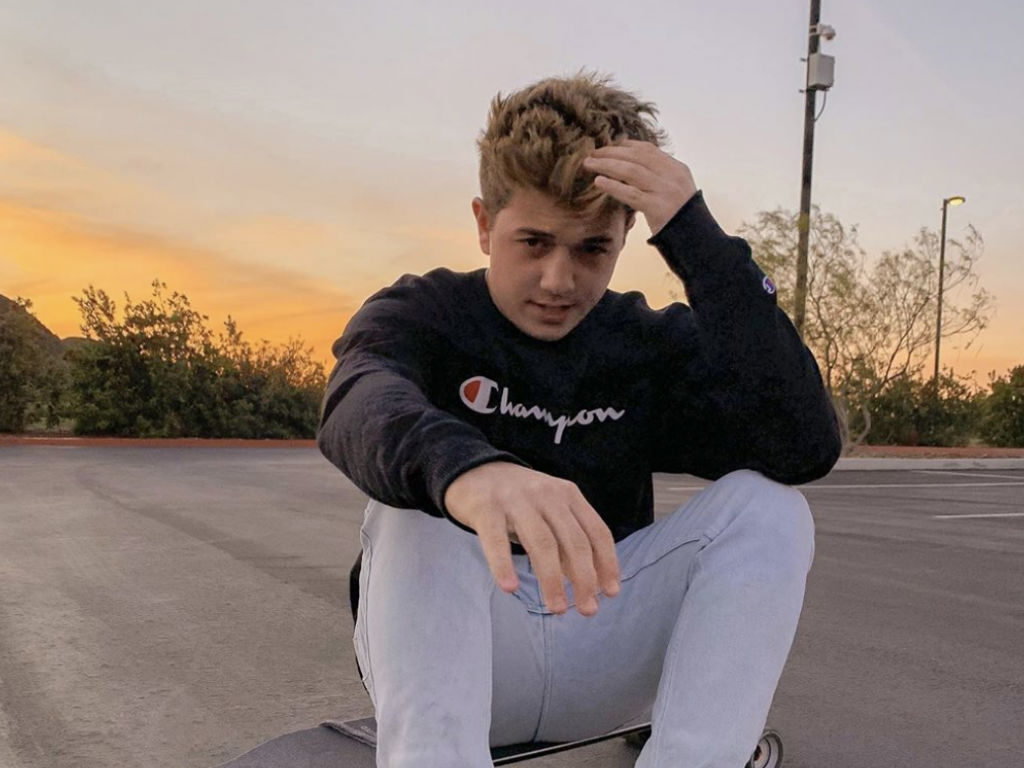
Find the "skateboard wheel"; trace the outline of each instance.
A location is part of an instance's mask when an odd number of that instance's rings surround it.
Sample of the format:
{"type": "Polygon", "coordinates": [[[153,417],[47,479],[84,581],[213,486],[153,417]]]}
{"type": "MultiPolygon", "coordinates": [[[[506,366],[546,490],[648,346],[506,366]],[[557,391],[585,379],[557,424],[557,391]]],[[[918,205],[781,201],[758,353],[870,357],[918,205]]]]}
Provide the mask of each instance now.
{"type": "Polygon", "coordinates": [[[781,737],[777,732],[770,730],[764,731],[746,768],[778,768],[782,765],[783,750],[781,737]]]}

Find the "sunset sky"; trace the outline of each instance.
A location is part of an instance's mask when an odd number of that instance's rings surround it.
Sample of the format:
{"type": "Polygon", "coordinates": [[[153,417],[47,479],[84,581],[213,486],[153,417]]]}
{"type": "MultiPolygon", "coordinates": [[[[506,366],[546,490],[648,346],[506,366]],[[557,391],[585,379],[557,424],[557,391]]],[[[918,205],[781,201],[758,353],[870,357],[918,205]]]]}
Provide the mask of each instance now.
{"type": "MultiPolygon", "coordinates": [[[[611,74],[619,84],[658,104],[673,154],[689,164],[715,215],[729,231],[766,209],[798,207],[808,0],[631,2],[445,0],[440,3],[332,0],[143,0],[139,2],[0,0],[0,294],[32,298],[38,318],[61,336],[79,335],[76,296],[90,283],[117,297],[145,298],[154,277],[185,293],[215,326],[232,314],[249,339],[303,337],[326,363],[331,342],[366,296],[406,272],[422,272],[440,264],[465,270],[485,264],[476,242],[469,202],[477,192],[475,143],[493,94],[584,67],[611,74]]],[[[997,297],[992,324],[968,350],[944,343],[943,362],[980,379],[1024,362],[1024,80],[1024,5],[1013,1],[823,0],[822,20],[839,32],[822,50],[836,57],[836,81],[816,130],[814,202],[858,230],[869,257],[909,245],[921,226],[938,230],[942,198],[964,194],[967,204],[950,211],[949,237],[961,237],[970,223],[985,237],[980,284],[997,297]]],[[[666,304],[674,285],[640,223],[621,259],[612,288],[645,290],[654,306],[666,304]]]]}

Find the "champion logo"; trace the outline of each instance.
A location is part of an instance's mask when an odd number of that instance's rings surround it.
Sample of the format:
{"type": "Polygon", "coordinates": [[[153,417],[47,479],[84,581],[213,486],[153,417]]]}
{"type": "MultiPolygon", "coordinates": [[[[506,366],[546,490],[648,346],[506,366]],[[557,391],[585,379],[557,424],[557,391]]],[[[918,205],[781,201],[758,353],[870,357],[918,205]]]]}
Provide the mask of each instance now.
{"type": "Polygon", "coordinates": [[[764,276],[762,283],[763,290],[770,295],[776,294],[776,287],[774,283],[769,276],[764,276]]]}
{"type": "Polygon", "coordinates": [[[463,382],[459,389],[460,398],[466,407],[477,413],[488,415],[496,412],[516,418],[540,420],[555,429],[554,444],[560,444],[566,428],[578,425],[586,426],[595,422],[616,421],[622,418],[627,412],[608,407],[589,409],[583,409],[572,415],[555,415],[545,408],[535,405],[528,406],[511,400],[508,388],[500,385],[491,379],[481,376],[474,376],[463,382]],[[495,393],[500,389],[500,395],[495,398],[495,393]]]}
{"type": "Polygon", "coordinates": [[[496,406],[488,406],[492,392],[499,386],[496,382],[481,376],[477,376],[464,381],[460,388],[460,395],[464,404],[476,413],[489,414],[496,410],[496,406]]]}

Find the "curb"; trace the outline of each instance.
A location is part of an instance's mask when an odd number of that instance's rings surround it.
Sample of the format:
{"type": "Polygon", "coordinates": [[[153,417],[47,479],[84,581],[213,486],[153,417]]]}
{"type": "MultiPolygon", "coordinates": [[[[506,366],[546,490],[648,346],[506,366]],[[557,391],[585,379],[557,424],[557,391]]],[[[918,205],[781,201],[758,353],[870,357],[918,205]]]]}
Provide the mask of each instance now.
{"type": "Polygon", "coordinates": [[[930,470],[977,470],[981,469],[1024,470],[1024,457],[988,458],[869,458],[845,457],[840,459],[832,471],[872,471],[925,469],[930,470]]]}

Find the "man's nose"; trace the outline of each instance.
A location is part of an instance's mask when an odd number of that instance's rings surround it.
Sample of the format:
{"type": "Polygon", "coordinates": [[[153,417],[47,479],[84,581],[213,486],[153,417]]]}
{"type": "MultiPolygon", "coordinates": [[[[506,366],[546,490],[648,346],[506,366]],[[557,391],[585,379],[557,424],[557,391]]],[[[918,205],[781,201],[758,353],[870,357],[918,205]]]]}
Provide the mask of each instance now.
{"type": "Polygon", "coordinates": [[[557,295],[570,295],[574,288],[574,276],[572,256],[566,248],[557,247],[552,249],[544,260],[542,267],[540,286],[545,292],[557,295]]]}

